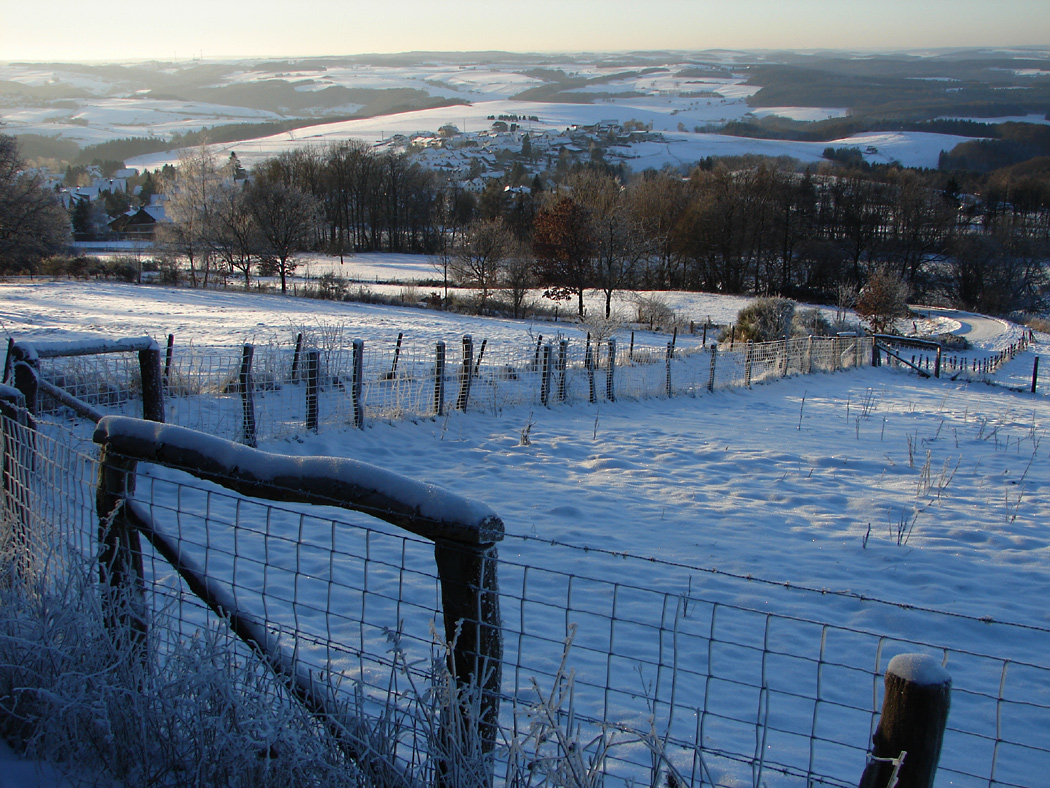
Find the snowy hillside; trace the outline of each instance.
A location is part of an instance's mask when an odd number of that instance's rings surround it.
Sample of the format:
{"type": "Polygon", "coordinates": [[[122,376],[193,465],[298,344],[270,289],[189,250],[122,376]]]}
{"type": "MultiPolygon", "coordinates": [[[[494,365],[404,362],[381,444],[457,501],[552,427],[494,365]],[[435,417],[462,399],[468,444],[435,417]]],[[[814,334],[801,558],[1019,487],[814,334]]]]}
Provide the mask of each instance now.
{"type": "MultiPolygon", "coordinates": [[[[995,737],[997,714],[1013,714],[1009,703],[995,706],[995,690],[1027,699],[1009,734],[1011,741],[1039,741],[1026,731],[1046,731],[1047,690],[1007,675],[1001,659],[1049,671],[1050,618],[1044,601],[1050,582],[1050,476],[1047,471],[1050,404],[1045,385],[1037,396],[963,381],[925,380],[886,367],[790,378],[775,383],[684,398],[507,408],[498,415],[457,412],[447,418],[389,422],[272,442],[264,448],[281,453],[351,456],[489,503],[505,521],[508,537],[500,547],[507,627],[523,627],[526,592],[525,568],[592,581],[597,589],[636,586],[798,622],[788,639],[822,661],[854,660],[876,672],[900,649],[932,652],[954,672],[959,712],[948,725],[995,737]],[[826,653],[818,624],[834,627],[826,653]],[[841,632],[854,639],[837,652],[841,632]],[[990,696],[966,695],[991,685],[990,696]]],[[[390,342],[399,331],[414,339],[455,341],[463,332],[508,342],[529,340],[553,326],[462,317],[433,311],[125,285],[43,282],[0,284],[4,332],[17,336],[153,335],[205,346],[287,335],[303,324],[338,325],[369,342],[390,342]]],[[[581,648],[571,663],[581,679],[580,710],[589,708],[588,681],[634,687],[643,679],[627,657],[620,665],[587,648],[589,616],[579,611],[581,648]]],[[[988,775],[985,750],[957,730],[945,741],[940,785],[973,784],[966,775],[988,775]]],[[[969,334],[988,353],[1020,334],[1016,325],[934,312],[930,323],[969,334]]],[[[663,614],[625,594],[615,620],[624,622],[617,647],[641,655],[653,645],[636,624],[663,614]]],[[[1045,743],[1000,760],[999,776],[1019,785],[1047,768],[1045,743]]],[[[724,322],[734,316],[741,300],[681,294],[680,310],[724,322]]],[[[563,639],[571,614],[538,616],[513,647],[527,652],[529,638],[563,639]]],[[[831,703],[821,725],[841,726],[850,746],[863,750],[869,731],[831,703]]],[[[859,777],[863,760],[854,751],[826,766],[841,780],[859,777]]],[[[769,665],[771,687],[809,681],[803,668],[769,665]]],[[[751,772],[727,770],[714,775],[720,785],[744,785],[751,772]]],[[[397,259],[354,260],[363,272],[396,265],[397,259]]],[[[1029,351],[1010,364],[1022,377],[1034,359],[1029,351]]],[[[605,591],[573,602],[605,609],[605,591]]],[[[757,680],[742,663],[728,672],[745,683],[757,680]]],[[[793,786],[790,778],[770,773],[762,785],[793,786]]],[[[646,709],[641,707],[617,711],[636,722],[646,709]]],[[[682,634],[709,625],[682,620],[682,634]]],[[[871,703],[871,680],[858,691],[871,703]]],[[[787,757],[770,743],[770,760],[787,757]]],[[[778,723],[790,727],[796,709],[778,723]]],[[[683,683],[680,696],[698,690],[683,683]]]]}

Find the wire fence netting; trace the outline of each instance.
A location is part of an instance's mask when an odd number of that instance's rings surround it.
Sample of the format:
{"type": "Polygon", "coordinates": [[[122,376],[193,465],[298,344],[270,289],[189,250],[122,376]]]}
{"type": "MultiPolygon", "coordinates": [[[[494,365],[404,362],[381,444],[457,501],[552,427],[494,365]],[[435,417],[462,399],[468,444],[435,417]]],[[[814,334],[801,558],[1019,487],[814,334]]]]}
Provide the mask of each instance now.
{"type": "MultiPolygon", "coordinates": [[[[602,341],[538,340],[528,345],[496,344],[467,338],[447,343],[400,342],[386,346],[351,341],[339,335],[310,348],[278,343],[254,347],[246,376],[242,347],[199,347],[192,344],[172,347],[164,360],[166,422],[234,440],[246,440],[248,413],[255,439],[286,437],[299,431],[356,424],[370,419],[391,420],[431,417],[455,408],[493,413],[518,405],[554,406],[559,404],[657,397],[695,396],[714,389],[748,386],[791,375],[838,371],[871,363],[870,337],[809,337],[769,343],[710,346],[668,343],[659,347],[602,341]]],[[[141,382],[134,354],[114,354],[40,360],[41,378],[110,413],[141,415],[141,382]]],[[[64,407],[44,394],[40,409],[54,413],[64,407]]]]}
{"type": "MultiPolygon", "coordinates": [[[[1034,775],[1050,774],[1050,668],[976,647],[972,651],[943,647],[936,634],[948,614],[840,595],[826,595],[827,619],[817,620],[793,614],[797,595],[819,593],[738,577],[699,567],[590,549],[509,533],[499,546],[500,603],[503,623],[502,701],[494,763],[497,784],[523,784],[521,775],[546,763],[546,756],[576,759],[585,772],[606,785],[663,784],[669,772],[693,785],[856,785],[881,706],[882,678],[890,657],[916,651],[937,655],[953,674],[952,708],[937,785],[1033,786],[1034,775]],[[555,737],[533,739],[527,764],[522,759],[522,743],[541,725],[544,731],[562,731],[574,744],[555,737]],[[871,628],[843,624],[839,612],[863,610],[871,628]],[[761,585],[761,606],[744,603],[761,585]]],[[[234,600],[239,613],[265,628],[296,663],[374,728],[389,728],[391,704],[408,717],[426,703],[428,684],[444,661],[441,596],[432,543],[363,514],[349,514],[339,508],[260,502],[182,472],[143,462],[137,470],[133,504],[234,600]]],[[[98,448],[76,429],[42,420],[34,432],[5,417],[4,426],[4,576],[45,578],[60,575],[74,562],[95,562],[99,523],[95,508],[98,448]]],[[[194,596],[170,564],[144,544],[144,575],[150,601],[152,644],[162,656],[202,632],[229,626],[194,596]]],[[[965,621],[979,636],[974,643],[1005,643],[1023,653],[1048,653],[1050,631],[977,620],[965,621]]],[[[803,342],[793,353],[751,359],[755,370],[832,362],[856,351],[844,342],[819,362],[803,342]]],[[[409,725],[390,734],[400,742],[397,757],[412,762],[427,748],[426,732],[409,725]]],[[[225,638],[244,661],[253,659],[230,633],[225,638]]],[[[274,698],[290,703],[278,680],[274,698]]]]}

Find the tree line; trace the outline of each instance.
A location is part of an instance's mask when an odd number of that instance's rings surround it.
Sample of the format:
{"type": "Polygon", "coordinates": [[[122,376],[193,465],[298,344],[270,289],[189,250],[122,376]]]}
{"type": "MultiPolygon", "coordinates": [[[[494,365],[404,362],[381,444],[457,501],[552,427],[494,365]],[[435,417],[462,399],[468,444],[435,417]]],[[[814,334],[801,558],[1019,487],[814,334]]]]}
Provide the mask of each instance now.
{"type": "MultiPolygon", "coordinates": [[[[496,293],[507,310],[519,315],[528,292],[539,287],[550,299],[569,300],[582,313],[585,291],[600,291],[608,313],[616,291],[675,289],[788,297],[815,302],[844,304],[879,268],[893,271],[909,285],[912,299],[995,313],[1047,310],[1049,289],[1046,261],[1050,255],[1050,181],[1042,172],[1006,170],[983,176],[865,165],[846,156],[814,166],[787,159],[755,157],[701,161],[686,175],[674,170],[650,171],[631,176],[596,159],[538,176],[516,166],[477,193],[399,153],[383,152],[353,141],[318,149],[298,149],[264,161],[247,177],[234,158],[220,163],[202,147],[194,150],[176,167],[152,174],[157,188],[168,192],[168,219],[157,238],[160,252],[187,265],[190,284],[205,285],[216,276],[237,276],[249,287],[257,275],[278,275],[283,290],[301,252],[321,251],[340,256],[365,250],[429,254],[442,281],[474,289],[480,311],[492,309],[496,293]]],[[[23,250],[22,265],[42,250],[23,250]]]]}
{"type": "Polygon", "coordinates": [[[1050,255],[1050,184],[1038,175],[1011,176],[1007,171],[970,182],[938,172],[862,165],[849,159],[806,167],[793,160],[758,157],[702,161],[686,177],[676,171],[650,171],[631,177],[598,162],[566,168],[548,184],[516,167],[475,194],[414,163],[408,155],[380,152],[354,141],[319,150],[298,149],[265,161],[243,182],[233,177],[229,163],[217,167],[202,148],[182,163],[170,188],[166,247],[188,261],[194,284],[217,269],[241,275],[249,287],[253,271],[280,275],[283,290],[298,252],[311,249],[341,255],[361,250],[430,254],[442,281],[474,289],[481,312],[490,308],[494,293],[518,316],[530,289],[541,288],[549,299],[568,300],[582,313],[586,291],[601,292],[607,316],[617,290],[676,289],[788,297],[823,303],[840,303],[882,268],[905,280],[913,298],[994,313],[1046,310],[1050,291],[1045,263],[1050,255]]]}

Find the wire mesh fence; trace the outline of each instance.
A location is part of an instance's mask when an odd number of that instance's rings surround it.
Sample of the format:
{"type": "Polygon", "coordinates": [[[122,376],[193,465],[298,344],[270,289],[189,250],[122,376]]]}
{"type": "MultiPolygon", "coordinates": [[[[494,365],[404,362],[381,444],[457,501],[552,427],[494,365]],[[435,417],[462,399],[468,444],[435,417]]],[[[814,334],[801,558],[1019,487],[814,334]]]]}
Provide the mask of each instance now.
{"type": "MultiPolygon", "coordinates": [[[[248,409],[257,439],[284,437],[305,430],[360,423],[370,419],[393,420],[436,416],[455,408],[493,413],[518,405],[553,407],[559,404],[657,397],[694,396],[717,389],[748,386],[791,375],[838,371],[871,363],[870,337],[809,337],[771,343],[675,347],[674,341],[658,346],[602,340],[539,339],[526,345],[497,344],[465,337],[432,344],[407,340],[386,346],[359,341],[360,364],[355,361],[354,340],[335,333],[314,349],[277,343],[253,347],[249,377],[244,377],[244,353],[241,347],[169,346],[163,370],[166,422],[235,440],[245,440],[248,409]]],[[[141,414],[141,380],[132,353],[40,359],[40,376],[50,384],[84,397],[104,413],[141,414]]],[[[63,404],[42,393],[38,408],[45,413],[61,412],[63,404]]]]}
{"type": "MultiPolygon", "coordinates": [[[[954,677],[952,705],[937,785],[1034,786],[1050,769],[1050,668],[1033,656],[1049,653],[1050,629],[1019,627],[842,595],[821,593],[822,619],[796,615],[798,596],[818,593],[690,566],[510,534],[501,546],[498,566],[504,642],[499,729],[493,767],[498,784],[543,784],[539,775],[567,761],[595,784],[790,785],[856,785],[881,703],[882,675],[894,654],[920,651],[938,656],[954,677]],[[938,641],[939,630],[971,631],[973,648],[949,647],[938,641]],[[844,623],[861,611],[870,628],[844,623]]],[[[265,629],[307,673],[396,739],[395,754],[401,765],[424,762],[429,740],[420,725],[390,728],[390,703],[410,717],[444,657],[440,591],[433,544],[374,518],[331,508],[257,501],[170,468],[140,464],[134,501],[234,601],[239,612],[265,629]]],[[[95,493],[99,467],[95,446],[65,427],[45,422],[34,432],[4,417],[4,572],[11,577],[15,529],[24,523],[33,539],[20,544],[36,577],[63,571],[74,560],[95,561],[99,551],[95,493]]],[[[154,619],[153,644],[162,654],[203,630],[229,627],[196,597],[166,561],[144,544],[144,574],[154,619]]],[[[278,680],[273,697],[291,703],[278,680]]],[[[230,634],[229,647],[252,659],[230,634]]]]}

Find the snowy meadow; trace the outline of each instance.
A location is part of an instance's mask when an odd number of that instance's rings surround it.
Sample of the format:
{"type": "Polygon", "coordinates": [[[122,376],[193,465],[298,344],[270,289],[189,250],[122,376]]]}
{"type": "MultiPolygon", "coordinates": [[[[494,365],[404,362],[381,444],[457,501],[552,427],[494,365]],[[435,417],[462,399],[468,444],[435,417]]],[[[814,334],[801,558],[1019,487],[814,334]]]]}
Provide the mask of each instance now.
{"type": "MultiPolygon", "coordinates": [[[[525,725],[538,700],[562,685],[572,671],[571,726],[621,742],[597,768],[616,781],[647,781],[653,740],[665,745],[658,775],[673,771],[693,784],[797,786],[811,779],[847,786],[860,778],[881,695],[881,674],[894,654],[917,651],[934,655],[953,674],[954,697],[937,785],[1037,785],[1050,767],[1050,662],[1049,563],[1050,405],[1043,383],[1035,395],[992,383],[1024,388],[1046,335],[987,382],[922,378],[888,367],[792,377],[760,385],[668,398],[525,405],[407,420],[370,420],[365,425],[269,440],[259,448],[282,454],[352,457],[491,505],[505,522],[506,538],[498,546],[505,643],[503,729],[525,725]]],[[[389,345],[400,332],[412,341],[456,343],[462,334],[530,347],[538,334],[580,336],[580,327],[459,316],[427,310],[103,283],[0,283],[1,321],[8,336],[48,339],[151,335],[162,344],[167,333],[202,349],[289,337],[301,325],[338,325],[346,336],[389,345]]],[[[1020,336],[1016,325],[974,317],[928,312],[930,330],[969,333],[977,355],[995,352],[1020,336]]],[[[732,321],[742,300],[680,293],[671,297],[683,321],[732,321]]],[[[401,593],[424,609],[434,595],[432,575],[409,573],[401,593]]],[[[364,279],[396,259],[351,259],[364,279]]],[[[150,477],[162,501],[170,478],[159,471],[150,477]]],[[[396,614],[423,628],[428,614],[410,611],[396,614]]],[[[277,573],[260,579],[264,592],[284,582],[277,573]]],[[[313,599],[303,609],[324,609],[324,600],[313,599]]]]}

